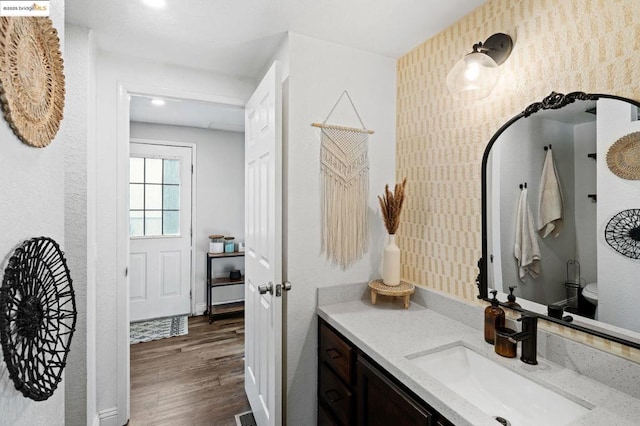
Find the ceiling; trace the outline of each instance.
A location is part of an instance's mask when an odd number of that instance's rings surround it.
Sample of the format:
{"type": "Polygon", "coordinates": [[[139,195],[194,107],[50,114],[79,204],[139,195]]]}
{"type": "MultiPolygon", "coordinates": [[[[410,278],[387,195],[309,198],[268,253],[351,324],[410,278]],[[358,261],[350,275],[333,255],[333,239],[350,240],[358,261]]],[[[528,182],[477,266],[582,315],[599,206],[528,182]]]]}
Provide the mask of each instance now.
{"type": "Polygon", "coordinates": [[[578,100],[559,109],[547,109],[538,111],[533,117],[550,120],[573,125],[596,121],[596,112],[595,110],[597,105],[596,101],[582,101],[578,100]]]}
{"type": "Polygon", "coordinates": [[[229,74],[257,78],[288,30],[394,58],[399,57],[481,5],[486,0],[192,0],[166,0],[166,9],[154,9],[144,4],[144,0],[65,0],[65,22],[93,29],[99,47],[108,51],[229,74]]]}
{"type": "Polygon", "coordinates": [[[152,123],[182,126],[238,132],[244,132],[244,107],[208,102],[170,98],[161,98],[165,101],[164,105],[153,105],[151,97],[132,95],[130,99],[130,120],[135,122],[152,123]]]}
{"type": "MultiPolygon", "coordinates": [[[[478,7],[487,0],[190,0],[65,0],[65,22],[90,28],[99,48],[109,52],[227,74],[258,79],[288,30],[393,58],[398,58],[478,7]],[[153,8],[146,5],[147,1],[165,1],[166,8],[153,8]]],[[[149,99],[132,97],[132,120],[146,122],[240,131],[244,125],[238,127],[238,119],[244,120],[242,110],[218,105],[205,106],[198,102],[168,100],[163,107],[151,105],[149,99]]]]}

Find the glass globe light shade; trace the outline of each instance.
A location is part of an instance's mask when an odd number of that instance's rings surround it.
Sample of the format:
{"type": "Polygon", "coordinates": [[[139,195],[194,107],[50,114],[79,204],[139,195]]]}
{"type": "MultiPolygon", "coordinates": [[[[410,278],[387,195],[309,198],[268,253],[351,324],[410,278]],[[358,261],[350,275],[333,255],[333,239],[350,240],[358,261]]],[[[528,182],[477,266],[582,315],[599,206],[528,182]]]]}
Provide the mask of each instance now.
{"type": "Polygon", "coordinates": [[[447,76],[446,83],[449,91],[454,97],[465,100],[475,100],[487,97],[498,83],[500,76],[500,69],[494,60],[486,54],[479,52],[473,52],[464,56],[461,60],[456,63],[447,76]]]}

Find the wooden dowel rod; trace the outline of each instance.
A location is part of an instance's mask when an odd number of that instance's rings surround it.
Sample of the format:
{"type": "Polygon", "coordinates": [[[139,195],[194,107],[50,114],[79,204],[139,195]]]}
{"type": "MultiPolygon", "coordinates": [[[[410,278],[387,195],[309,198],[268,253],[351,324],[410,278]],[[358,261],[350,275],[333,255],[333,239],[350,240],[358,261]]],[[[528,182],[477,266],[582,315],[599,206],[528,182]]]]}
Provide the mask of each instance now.
{"type": "Polygon", "coordinates": [[[348,127],[344,126],[334,125],[319,123],[312,123],[311,126],[315,127],[324,128],[328,128],[342,130],[357,132],[372,134],[376,133],[373,130],[357,128],[348,127]]]}

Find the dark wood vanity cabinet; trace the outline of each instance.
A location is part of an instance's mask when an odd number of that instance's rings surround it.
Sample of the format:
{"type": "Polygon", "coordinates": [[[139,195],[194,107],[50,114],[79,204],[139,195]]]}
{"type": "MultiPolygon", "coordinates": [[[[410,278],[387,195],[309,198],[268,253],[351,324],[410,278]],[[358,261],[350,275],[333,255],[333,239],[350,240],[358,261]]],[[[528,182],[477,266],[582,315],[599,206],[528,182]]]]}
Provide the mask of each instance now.
{"type": "Polygon", "coordinates": [[[355,425],[355,411],[356,407],[355,390],[355,361],[356,353],[353,347],[335,331],[322,321],[320,321],[319,330],[318,382],[318,424],[322,426],[329,425],[355,425]]]}
{"type": "Polygon", "coordinates": [[[318,426],[349,426],[353,425],[364,426],[451,426],[452,424],[426,403],[414,395],[387,372],[371,360],[323,320],[319,318],[318,373],[318,426]]]}
{"type": "Polygon", "coordinates": [[[358,426],[414,425],[431,425],[433,417],[432,413],[420,405],[387,378],[387,374],[366,361],[363,357],[358,357],[357,364],[358,426]]]}

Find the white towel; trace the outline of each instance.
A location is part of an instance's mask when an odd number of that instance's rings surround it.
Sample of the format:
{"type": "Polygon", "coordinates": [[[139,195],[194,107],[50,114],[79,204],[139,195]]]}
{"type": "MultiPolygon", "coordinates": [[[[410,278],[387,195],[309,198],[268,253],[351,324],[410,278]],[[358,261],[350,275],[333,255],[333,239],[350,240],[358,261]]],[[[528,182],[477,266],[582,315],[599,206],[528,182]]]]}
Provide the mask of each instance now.
{"type": "Polygon", "coordinates": [[[558,236],[563,227],[563,202],[560,184],[554,162],[551,149],[548,149],[545,159],[542,172],[540,184],[538,212],[538,230],[543,239],[551,233],[554,238],[558,236]]]}
{"type": "Polygon", "coordinates": [[[517,207],[516,228],[515,233],[514,254],[517,261],[519,276],[522,281],[528,272],[533,278],[537,277],[540,271],[540,263],[541,257],[535,228],[532,215],[527,198],[527,190],[525,187],[521,192],[517,207]]]}

